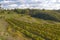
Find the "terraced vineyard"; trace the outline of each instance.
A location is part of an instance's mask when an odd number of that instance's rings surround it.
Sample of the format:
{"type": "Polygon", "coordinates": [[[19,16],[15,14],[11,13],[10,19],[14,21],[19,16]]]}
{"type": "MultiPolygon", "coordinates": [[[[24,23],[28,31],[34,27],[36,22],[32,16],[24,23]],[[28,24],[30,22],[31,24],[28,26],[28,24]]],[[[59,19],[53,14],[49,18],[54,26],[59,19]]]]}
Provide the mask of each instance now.
{"type": "MultiPolygon", "coordinates": [[[[30,23],[22,21],[21,21],[14,19],[7,19],[6,21],[12,26],[10,28],[14,29],[15,32],[19,32],[23,33],[26,37],[31,38],[33,40],[59,40],[60,35],[59,37],[60,34],[60,29],[59,31],[60,25],[56,24],[51,24],[47,23],[49,24],[43,24],[45,25],[41,24],[43,25],[35,23],[30,23]],[[32,26],[32,24],[33,24],[33,25],[32,26]],[[59,27],[58,28],[58,26],[59,26],[59,27]],[[52,30],[53,30],[53,31],[52,32],[52,30]]],[[[8,29],[9,31],[9,28],[8,29]]]]}
{"type": "MultiPolygon", "coordinates": [[[[15,32],[19,32],[23,33],[26,37],[31,38],[33,39],[31,40],[59,40],[59,38],[60,32],[59,34],[60,30],[59,32],[60,25],[56,24],[44,23],[46,24],[42,23],[44,24],[36,23],[30,23],[18,20],[17,20],[13,18],[11,19],[7,19],[6,21],[8,22],[11,27],[10,28],[14,29],[15,32]],[[52,30],[52,31],[51,32],[51,30],[52,30]]],[[[9,28],[8,29],[9,31],[9,28]]]]}
{"type": "MultiPolygon", "coordinates": [[[[60,40],[60,19],[59,19],[60,18],[59,15],[60,15],[60,13],[59,12],[55,12],[55,11],[47,11],[47,10],[46,11],[37,11],[37,12],[35,11],[35,13],[34,12],[32,12],[33,14],[25,14],[23,13],[23,14],[20,13],[20,14],[18,14],[20,11],[19,12],[16,12],[16,10],[15,11],[6,11],[6,13],[5,14],[0,14],[0,19],[4,19],[0,21],[4,22],[7,25],[4,27],[4,26],[2,26],[3,27],[3,30],[6,30],[2,32],[7,33],[7,35],[4,34],[2,38],[0,38],[0,39],[2,39],[2,40],[60,40]],[[11,14],[10,12],[12,12],[11,14]],[[38,14],[37,12],[39,12],[38,14]],[[6,38],[5,36],[7,36],[6,38]],[[4,20],[4,21],[3,21],[4,20]],[[6,23],[5,22],[6,22],[6,23]],[[5,29],[4,28],[5,28],[5,29]],[[4,38],[5,38],[5,39],[4,38]]],[[[3,23],[2,25],[4,25],[3,23]]],[[[0,34],[0,35],[2,35],[0,34]]],[[[1,30],[2,30],[2,29],[1,30]]]]}

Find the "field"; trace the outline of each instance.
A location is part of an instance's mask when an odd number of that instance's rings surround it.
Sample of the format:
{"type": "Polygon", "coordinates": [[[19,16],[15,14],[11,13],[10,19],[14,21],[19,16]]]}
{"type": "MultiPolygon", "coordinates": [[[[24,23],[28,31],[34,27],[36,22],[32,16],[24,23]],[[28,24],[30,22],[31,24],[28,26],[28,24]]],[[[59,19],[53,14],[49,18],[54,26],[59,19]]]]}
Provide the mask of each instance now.
{"type": "Polygon", "coordinates": [[[26,10],[22,9],[17,9],[13,10],[0,10],[0,40],[60,40],[60,14],[59,10],[43,10],[31,9],[33,10],[25,9],[26,10]]]}

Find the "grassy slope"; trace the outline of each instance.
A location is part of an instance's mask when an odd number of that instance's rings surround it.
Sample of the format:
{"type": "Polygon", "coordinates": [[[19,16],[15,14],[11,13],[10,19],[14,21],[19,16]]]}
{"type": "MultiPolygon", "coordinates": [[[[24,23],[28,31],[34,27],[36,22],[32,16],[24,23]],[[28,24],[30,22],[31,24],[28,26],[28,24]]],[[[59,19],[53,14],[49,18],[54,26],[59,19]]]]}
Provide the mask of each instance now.
{"type": "MultiPolygon", "coordinates": [[[[7,30],[10,35],[12,35],[12,37],[17,37],[18,40],[60,40],[60,21],[59,23],[60,17],[60,13],[53,11],[41,11],[40,16],[41,14],[41,13],[46,14],[50,15],[49,16],[50,18],[50,16],[55,18],[57,20],[52,20],[48,19],[47,20],[43,18],[42,19],[41,16],[37,17],[32,16],[23,14],[14,14],[16,13],[12,14],[6,14],[2,15],[1,13],[1,18],[5,19],[5,20],[8,24],[7,30]]],[[[43,16],[42,17],[46,17],[47,18],[47,15],[45,16],[41,15],[43,16]]],[[[36,15],[35,14],[35,16],[36,16],[36,15]]]]}

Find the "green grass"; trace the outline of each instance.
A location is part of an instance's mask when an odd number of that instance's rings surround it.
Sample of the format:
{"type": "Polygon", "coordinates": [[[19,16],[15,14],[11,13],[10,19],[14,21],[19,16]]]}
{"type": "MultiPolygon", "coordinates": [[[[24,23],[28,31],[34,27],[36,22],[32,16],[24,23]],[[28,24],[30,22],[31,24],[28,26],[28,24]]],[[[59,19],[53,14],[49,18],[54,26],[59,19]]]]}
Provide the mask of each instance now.
{"type": "Polygon", "coordinates": [[[53,11],[49,10],[44,10],[46,11],[38,10],[40,11],[35,11],[33,12],[32,10],[32,14],[18,14],[18,12],[10,11],[5,11],[4,14],[0,14],[1,18],[0,19],[4,19],[8,24],[6,25],[8,25],[7,30],[8,33],[14,37],[19,37],[19,38],[22,37],[21,39],[24,40],[60,40],[60,13],[52,10],[53,11]],[[5,12],[6,12],[6,13],[5,14],[5,12]],[[9,12],[9,13],[8,14],[8,12],[9,12]],[[35,13],[34,14],[34,12],[35,12],[35,13]],[[20,35],[21,36],[19,36],[19,35],[20,35]],[[25,38],[26,38],[27,39],[25,39],[25,38]]]}
{"type": "Polygon", "coordinates": [[[16,20],[17,19],[8,19],[8,22],[11,26],[12,24],[13,29],[17,30],[15,31],[19,31],[21,32],[25,35],[27,35],[25,36],[33,39],[33,40],[45,40],[43,39],[48,40],[52,40],[55,39],[53,40],[57,39],[60,40],[56,37],[60,37],[60,31],[58,31],[60,27],[57,26],[59,26],[60,26],[60,25],[56,26],[58,25],[54,24],[53,25],[51,24],[44,24],[40,25],[42,24],[32,23],[33,24],[25,22],[16,20]],[[10,22],[9,23],[9,21],[10,21],[10,22]],[[21,29],[21,30],[20,31],[20,29],[21,29]],[[53,31],[52,32],[52,30],[53,30],[53,31]],[[41,39],[41,38],[42,38],[42,39],[41,39]]]}

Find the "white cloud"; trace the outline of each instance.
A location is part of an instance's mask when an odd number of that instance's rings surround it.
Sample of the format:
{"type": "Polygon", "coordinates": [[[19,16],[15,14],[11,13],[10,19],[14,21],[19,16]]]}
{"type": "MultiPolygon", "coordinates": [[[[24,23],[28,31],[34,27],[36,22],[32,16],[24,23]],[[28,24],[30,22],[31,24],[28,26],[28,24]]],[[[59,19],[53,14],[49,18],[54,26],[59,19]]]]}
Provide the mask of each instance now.
{"type": "Polygon", "coordinates": [[[34,8],[43,9],[41,8],[50,9],[60,9],[60,0],[14,0],[16,1],[12,0],[7,0],[9,1],[1,1],[0,3],[4,5],[8,5],[3,7],[8,8],[34,8]]]}
{"type": "Polygon", "coordinates": [[[19,5],[15,4],[12,4],[7,6],[11,7],[17,7],[19,5]]]}

